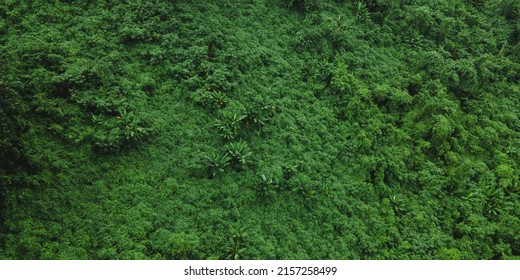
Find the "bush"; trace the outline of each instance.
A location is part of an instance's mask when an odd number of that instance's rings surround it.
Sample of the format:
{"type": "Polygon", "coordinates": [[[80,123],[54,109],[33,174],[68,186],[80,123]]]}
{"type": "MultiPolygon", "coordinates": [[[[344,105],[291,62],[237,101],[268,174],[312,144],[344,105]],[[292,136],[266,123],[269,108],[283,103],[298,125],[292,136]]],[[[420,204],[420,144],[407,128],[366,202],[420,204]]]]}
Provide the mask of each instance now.
{"type": "Polygon", "coordinates": [[[207,170],[207,174],[208,178],[214,178],[217,174],[222,173],[224,172],[226,167],[229,166],[229,162],[232,158],[226,153],[220,153],[222,154],[215,153],[211,153],[205,155],[203,160],[207,170]]]}
{"type": "Polygon", "coordinates": [[[221,137],[227,140],[233,140],[237,138],[240,132],[240,127],[241,129],[240,123],[244,120],[246,116],[238,113],[234,113],[227,111],[222,113],[220,117],[215,121],[214,120],[213,126],[218,130],[221,137]]]}
{"type": "Polygon", "coordinates": [[[256,192],[259,197],[267,199],[270,199],[275,196],[279,186],[278,181],[273,178],[272,177],[261,174],[261,181],[255,187],[256,192]]]}
{"type": "Polygon", "coordinates": [[[291,8],[297,11],[304,12],[308,12],[320,10],[323,6],[323,0],[283,0],[283,3],[285,7],[291,8]]]}
{"type": "Polygon", "coordinates": [[[109,117],[101,115],[95,116],[93,114],[92,119],[96,125],[93,137],[95,146],[105,152],[118,152],[123,148],[134,144],[150,135],[153,131],[148,122],[138,117],[133,111],[128,112],[124,108],[118,115],[109,117]]]}
{"type": "Polygon", "coordinates": [[[231,143],[226,145],[225,148],[231,160],[230,161],[232,166],[236,169],[241,169],[245,167],[246,165],[250,163],[250,159],[252,155],[252,153],[249,148],[247,144],[247,143],[240,141],[239,142],[231,143]]]}

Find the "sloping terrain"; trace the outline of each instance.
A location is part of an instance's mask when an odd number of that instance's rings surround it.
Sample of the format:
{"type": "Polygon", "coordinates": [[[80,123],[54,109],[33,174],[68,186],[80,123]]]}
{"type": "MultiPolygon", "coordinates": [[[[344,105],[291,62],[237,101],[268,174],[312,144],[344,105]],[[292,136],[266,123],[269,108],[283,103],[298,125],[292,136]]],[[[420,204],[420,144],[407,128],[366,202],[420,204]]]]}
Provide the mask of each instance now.
{"type": "Polygon", "coordinates": [[[314,0],[188,1],[22,1],[9,0],[0,4],[0,156],[1,212],[0,259],[506,259],[520,256],[520,83],[520,4],[514,0],[496,1],[318,1],[314,0]]]}

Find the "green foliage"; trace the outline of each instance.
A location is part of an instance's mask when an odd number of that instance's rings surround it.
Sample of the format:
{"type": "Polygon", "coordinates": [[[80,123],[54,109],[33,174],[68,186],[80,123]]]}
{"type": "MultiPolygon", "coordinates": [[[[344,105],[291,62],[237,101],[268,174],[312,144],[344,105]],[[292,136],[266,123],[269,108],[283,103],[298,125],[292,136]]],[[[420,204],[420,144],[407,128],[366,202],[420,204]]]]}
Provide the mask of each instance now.
{"type": "Polygon", "coordinates": [[[520,5],[517,1],[509,0],[503,0],[505,1],[501,1],[500,6],[501,12],[504,17],[509,20],[518,20],[520,17],[520,5]]]}
{"type": "Polygon", "coordinates": [[[219,91],[215,91],[211,93],[211,95],[212,101],[214,105],[220,107],[220,108],[224,108],[227,104],[229,101],[226,95],[219,91]]]}
{"type": "Polygon", "coordinates": [[[204,156],[204,164],[206,165],[207,171],[209,178],[214,178],[217,174],[222,173],[224,172],[226,167],[229,165],[229,160],[230,162],[231,158],[228,154],[228,153],[219,154],[215,153],[211,153],[204,156]]]}
{"type": "Polygon", "coordinates": [[[21,141],[24,134],[28,131],[30,124],[25,115],[29,108],[20,95],[8,84],[2,80],[0,80],[0,136],[0,156],[2,160],[0,164],[2,186],[8,185],[2,181],[7,180],[7,174],[2,173],[16,170],[16,162],[23,160],[24,156],[23,151],[24,147],[21,141]]]}
{"type": "Polygon", "coordinates": [[[231,236],[227,244],[226,251],[226,255],[227,253],[226,259],[231,260],[236,260],[243,259],[245,253],[247,248],[247,239],[248,235],[244,227],[239,226],[235,225],[230,228],[230,232],[231,236]]]}
{"type": "Polygon", "coordinates": [[[369,19],[370,15],[368,8],[364,1],[359,1],[355,2],[355,8],[354,13],[355,17],[361,21],[365,21],[369,19]]]}
{"type": "Polygon", "coordinates": [[[277,107],[272,104],[271,103],[260,98],[256,98],[253,102],[246,104],[243,113],[244,118],[242,120],[245,126],[249,126],[254,128],[258,128],[266,125],[270,118],[273,117],[277,110],[277,107]]]}
{"type": "Polygon", "coordinates": [[[217,130],[222,138],[226,140],[233,140],[238,138],[240,132],[241,126],[241,122],[247,117],[238,113],[228,112],[230,111],[224,111],[217,120],[214,121],[213,125],[217,130]]]}
{"type": "Polygon", "coordinates": [[[258,196],[265,199],[269,199],[273,198],[276,194],[278,187],[279,189],[279,184],[276,179],[273,178],[269,176],[269,177],[263,174],[261,174],[261,181],[255,186],[255,190],[256,190],[258,196]]]}
{"type": "Polygon", "coordinates": [[[355,95],[360,91],[362,86],[357,78],[353,74],[348,71],[347,67],[344,63],[340,63],[336,67],[334,73],[333,71],[332,78],[330,84],[332,88],[334,93],[349,96],[355,95]]]}
{"type": "Polygon", "coordinates": [[[154,241],[151,245],[154,251],[161,255],[159,256],[167,259],[186,260],[197,258],[199,255],[198,249],[200,243],[199,239],[195,236],[191,234],[181,233],[174,233],[168,230],[161,229],[154,233],[153,238],[154,241]]]}
{"type": "Polygon", "coordinates": [[[242,141],[231,143],[230,143],[225,146],[226,151],[230,158],[231,165],[233,166],[237,169],[241,169],[243,168],[251,162],[252,153],[246,143],[242,141]]]}
{"type": "Polygon", "coordinates": [[[395,214],[397,215],[402,214],[406,211],[406,208],[404,200],[397,195],[391,195],[390,197],[390,201],[395,214]]]}
{"type": "Polygon", "coordinates": [[[520,255],[520,119],[520,33],[518,0],[398,1],[389,0],[335,1],[300,0],[280,1],[33,1],[0,1],[0,258],[11,259],[513,259],[520,255]]]}
{"type": "Polygon", "coordinates": [[[508,200],[505,196],[504,191],[500,187],[492,186],[487,186],[483,191],[485,203],[484,212],[486,215],[492,218],[495,218],[501,214],[512,210],[513,206],[508,200]]]}
{"type": "Polygon", "coordinates": [[[146,122],[140,119],[132,112],[127,112],[124,108],[119,114],[113,117],[95,116],[93,114],[92,119],[96,126],[96,131],[94,135],[94,144],[103,151],[110,152],[110,151],[115,152],[120,150],[129,144],[134,143],[150,135],[153,131],[146,122]]]}
{"type": "Polygon", "coordinates": [[[198,89],[194,94],[194,101],[198,104],[212,112],[217,111],[226,107],[230,101],[226,94],[220,91],[213,91],[209,92],[203,89],[198,89]]]}
{"type": "Polygon", "coordinates": [[[315,0],[283,0],[284,4],[286,7],[294,9],[298,11],[307,12],[318,10],[323,7],[323,2],[325,1],[315,0]]]}

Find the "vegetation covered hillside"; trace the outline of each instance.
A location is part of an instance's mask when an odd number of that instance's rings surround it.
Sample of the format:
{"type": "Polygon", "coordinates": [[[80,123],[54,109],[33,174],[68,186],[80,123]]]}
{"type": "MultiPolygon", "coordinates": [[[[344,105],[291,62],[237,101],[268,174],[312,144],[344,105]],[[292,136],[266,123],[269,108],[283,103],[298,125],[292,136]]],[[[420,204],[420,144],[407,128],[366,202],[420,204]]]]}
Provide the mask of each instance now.
{"type": "Polygon", "coordinates": [[[520,257],[520,2],[515,0],[417,1],[377,0],[350,1],[332,0],[232,0],[80,1],[7,0],[0,3],[0,181],[1,202],[0,259],[507,259],[520,257]]]}

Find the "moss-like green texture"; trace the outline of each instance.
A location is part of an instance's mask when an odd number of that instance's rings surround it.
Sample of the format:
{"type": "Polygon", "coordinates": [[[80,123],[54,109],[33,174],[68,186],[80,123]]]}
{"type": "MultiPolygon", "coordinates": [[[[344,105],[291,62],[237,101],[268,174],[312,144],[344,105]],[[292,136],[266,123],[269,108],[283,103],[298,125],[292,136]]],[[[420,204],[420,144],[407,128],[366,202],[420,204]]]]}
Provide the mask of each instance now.
{"type": "Polygon", "coordinates": [[[280,0],[206,1],[23,1],[9,0],[0,2],[0,159],[1,209],[0,258],[7,259],[511,259],[520,256],[520,43],[520,2],[512,0],[420,1],[375,0],[353,1],[280,0]]]}

